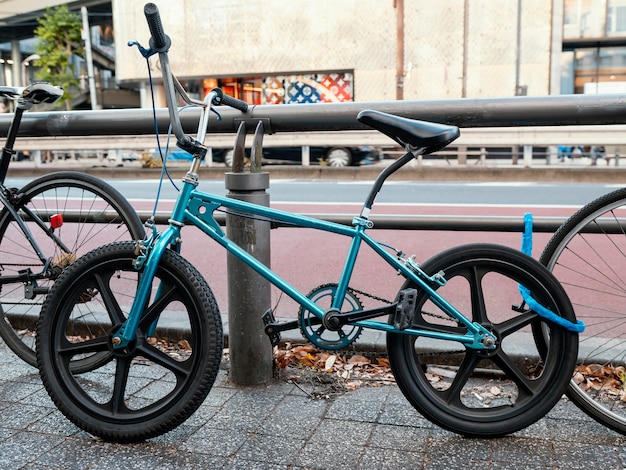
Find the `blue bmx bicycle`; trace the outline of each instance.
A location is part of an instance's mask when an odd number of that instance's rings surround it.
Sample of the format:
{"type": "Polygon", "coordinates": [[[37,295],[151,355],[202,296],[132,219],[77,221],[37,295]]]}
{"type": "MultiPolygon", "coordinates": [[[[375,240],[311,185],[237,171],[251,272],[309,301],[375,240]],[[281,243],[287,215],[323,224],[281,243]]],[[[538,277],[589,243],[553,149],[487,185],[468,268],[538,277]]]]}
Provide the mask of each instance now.
{"type": "Polygon", "coordinates": [[[389,361],[397,383],[407,400],[425,417],[448,430],[468,436],[495,437],[515,432],[539,420],[555,405],[569,384],[577,354],[579,335],[528,306],[539,304],[566,322],[576,322],[569,299],[553,275],[537,261],[515,249],[491,244],[471,244],[449,249],[420,264],[400,250],[377,241],[368,234],[374,202],[386,179],[418,155],[437,152],[459,136],[458,127],[412,120],[366,109],[355,118],[391,137],[406,149],[406,154],[381,171],[352,227],[198,191],[198,170],[207,149],[203,144],[213,105],[226,104],[252,119],[255,108],[213,89],[202,102],[191,99],[171,73],[168,58],[170,38],[166,36],[155,4],[147,4],[144,8],[151,34],[150,49],[138,48],[144,56],[159,55],[171,124],[179,146],[193,154],[192,166],[184,178],[167,227],[161,233],[153,226],[148,239],[107,244],[80,258],[62,273],[48,296],[38,326],[37,347],[38,363],[45,388],[63,414],[80,428],[103,439],[118,442],[134,442],[160,435],[183,423],[201,405],[213,386],[223,354],[221,315],[209,285],[195,267],[180,255],[182,226],[194,226],[299,304],[297,322],[277,323],[272,311],[262,312],[266,332],[274,345],[279,343],[281,330],[299,327],[307,340],[323,350],[350,345],[364,328],[386,332],[389,361]],[[349,246],[340,278],[305,295],[232,241],[214,218],[217,212],[318,230],[350,239],[349,246]],[[404,280],[395,299],[364,309],[351,282],[358,254],[367,247],[404,280]],[[186,135],[181,127],[176,95],[202,108],[197,138],[186,135]],[[91,370],[74,370],[75,361],[95,356],[91,370]],[[517,357],[514,347],[522,341],[533,353],[517,357]],[[493,379],[485,386],[485,373],[493,379]]]}

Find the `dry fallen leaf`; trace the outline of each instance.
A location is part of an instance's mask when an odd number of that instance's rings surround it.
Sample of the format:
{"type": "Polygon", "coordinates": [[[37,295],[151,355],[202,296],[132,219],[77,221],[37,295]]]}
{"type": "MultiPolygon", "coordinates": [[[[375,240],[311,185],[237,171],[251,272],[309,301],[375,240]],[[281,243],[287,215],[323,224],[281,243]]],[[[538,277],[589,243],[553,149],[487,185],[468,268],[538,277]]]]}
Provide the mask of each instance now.
{"type": "Polygon", "coordinates": [[[324,370],[327,371],[327,372],[332,370],[332,368],[336,361],[337,357],[336,355],[330,355],[326,360],[324,370]]]}
{"type": "Polygon", "coordinates": [[[329,393],[326,389],[322,392],[306,393],[312,396],[325,398],[337,394],[337,390],[353,390],[363,385],[374,386],[386,385],[396,383],[389,367],[389,360],[385,357],[375,357],[371,359],[362,354],[332,354],[326,351],[320,351],[310,345],[301,345],[293,346],[288,343],[281,347],[274,348],[274,359],[277,369],[289,369],[287,380],[295,384],[301,384],[307,381],[313,382],[310,377],[303,379],[304,373],[324,374],[314,381],[317,388],[321,386],[332,389],[329,393]],[[320,377],[326,377],[330,379],[327,384],[320,377]],[[299,376],[297,372],[303,373],[299,376]]]}

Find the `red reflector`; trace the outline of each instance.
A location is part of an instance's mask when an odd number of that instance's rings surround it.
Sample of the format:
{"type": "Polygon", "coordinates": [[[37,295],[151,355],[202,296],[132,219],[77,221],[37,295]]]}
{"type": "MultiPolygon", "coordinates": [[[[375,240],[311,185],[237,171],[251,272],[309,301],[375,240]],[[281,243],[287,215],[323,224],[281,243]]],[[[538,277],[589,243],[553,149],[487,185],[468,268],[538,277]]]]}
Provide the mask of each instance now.
{"type": "Polygon", "coordinates": [[[62,214],[55,214],[50,217],[50,222],[52,229],[56,229],[62,226],[63,224],[63,218],[62,214]]]}

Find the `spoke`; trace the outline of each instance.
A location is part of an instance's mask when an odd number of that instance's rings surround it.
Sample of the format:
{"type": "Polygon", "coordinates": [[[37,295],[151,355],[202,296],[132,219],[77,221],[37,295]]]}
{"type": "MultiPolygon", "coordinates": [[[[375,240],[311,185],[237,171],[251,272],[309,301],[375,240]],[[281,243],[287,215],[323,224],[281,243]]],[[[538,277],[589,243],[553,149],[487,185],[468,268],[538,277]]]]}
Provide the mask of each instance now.
{"type": "Polygon", "coordinates": [[[156,321],[158,321],[160,315],[172,301],[172,300],[177,298],[177,291],[175,286],[166,285],[162,280],[158,290],[159,294],[153,304],[147,307],[140,321],[140,329],[145,331],[156,321]]]}
{"type": "Polygon", "coordinates": [[[533,381],[522,373],[518,367],[501,348],[493,358],[494,362],[499,366],[506,375],[508,379],[512,380],[518,387],[519,395],[518,393],[518,398],[533,396],[535,393],[535,387],[533,381]]]}
{"type": "Polygon", "coordinates": [[[442,394],[445,398],[446,403],[464,406],[461,401],[461,393],[467,382],[471,377],[480,359],[476,354],[468,350],[461,364],[460,365],[451,385],[448,389],[442,392],[442,394]]]}
{"type": "Polygon", "coordinates": [[[94,276],[100,294],[113,325],[122,324],[126,319],[118,302],[114,294],[111,289],[110,282],[109,282],[114,273],[111,273],[105,277],[102,273],[96,273],[94,276]]]}
{"type": "Polygon", "coordinates": [[[192,356],[184,361],[178,361],[164,352],[154,347],[148,343],[144,342],[138,349],[139,353],[138,354],[153,362],[166,368],[176,375],[177,378],[184,378],[188,377],[193,359],[192,356]]]}
{"type": "Polygon", "coordinates": [[[536,320],[538,315],[532,311],[528,311],[514,317],[501,323],[497,324],[497,330],[500,336],[504,338],[531,324],[532,322],[536,320]]]}
{"type": "Polygon", "coordinates": [[[470,289],[473,320],[479,323],[484,324],[488,321],[482,286],[482,279],[485,273],[479,273],[477,267],[473,267],[470,272],[468,278],[470,285],[470,289]]]}
{"type": "Polygon", "coordinates": [[[124,401],[129,372],[132,359],[131,357],[125,357],[123,358],[118,358],[116,362],[116,369],[114,383],[113,394],[109,403],[113,416],[128,409],[124,401]]]}
{"type": "Polygon", "coordinates": [[[56,350],[59,355],[71,357],[82,354],[89,354],[106,351],[109,351],[108,342],[108,337],[105,336],[76,343],[70,342],[65,339],[61,343],[56,350]]]}

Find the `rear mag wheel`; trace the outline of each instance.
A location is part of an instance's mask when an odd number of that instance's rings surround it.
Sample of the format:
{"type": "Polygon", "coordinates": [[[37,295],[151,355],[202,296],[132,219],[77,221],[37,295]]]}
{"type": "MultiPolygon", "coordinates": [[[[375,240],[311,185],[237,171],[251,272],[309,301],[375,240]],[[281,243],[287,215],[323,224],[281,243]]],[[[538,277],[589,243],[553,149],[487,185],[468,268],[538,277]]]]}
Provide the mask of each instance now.
{"type": "MultiPolygon", "coordinates": [[[[477,244],[458,247],[442,252],[420,266],[428,275],[444,271],[447,284],[432,287],[461,312],[493,332],[497,339],[496,350],[478,351],[449,341],[392,333],[387,335],[387,346],[391,366],[398,385],[411,404],[424,416],[445,429],[471,437],[498,437],[517,431],[537,421],[553,408],[566,389],[575,363],[578,340],[577,335],[542,319],[536,313],[525,308],[518,290],[519,283],[527,288],[538,302],[564,318],[574,322],[573,309],[564,291],[554,277],[536,261],[516,250],[494,245],[477,244]],[[536,324],[544,326],[550,334],[549,344],[533,342],[533,328],[536,324]]],[[[419,289],[413,327],[464,335],[468,329],[453,321],[419,289]]],[[[415,287],[410,281],[403,288],[415,287]]]]}

